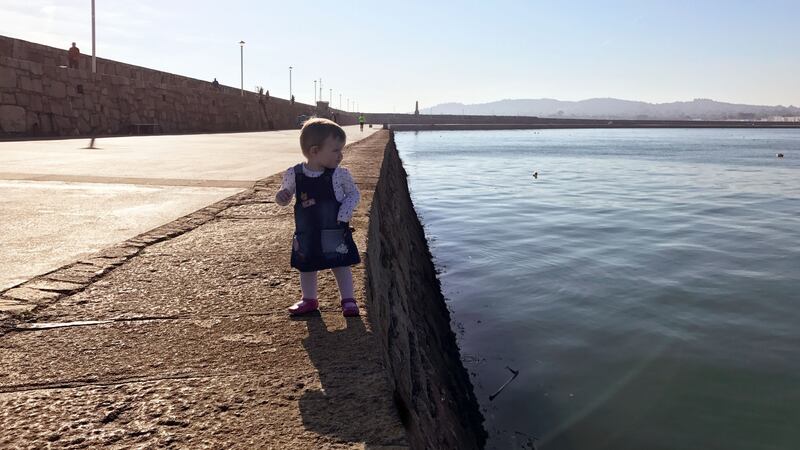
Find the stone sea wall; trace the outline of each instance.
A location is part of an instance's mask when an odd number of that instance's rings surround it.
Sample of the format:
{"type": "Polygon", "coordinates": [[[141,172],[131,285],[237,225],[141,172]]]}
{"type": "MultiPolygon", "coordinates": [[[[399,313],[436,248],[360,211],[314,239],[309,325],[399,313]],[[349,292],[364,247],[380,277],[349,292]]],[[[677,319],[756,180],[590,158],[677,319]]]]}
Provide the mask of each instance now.
{"type": "Polygon", "coordinates": [[[412,448],[427,449],[474,449],[483,447],[486,437],[482,424],[483,420],[467,372],[461,362],[455,336],[450,326],[450,317],[441,291],[423,229],[418,219],[409,194],[405,172],[392,136],[385,150],[379,178],[375,189],[369,222],[366,268],[370,319],[376,336],[382,346],[397,406],[406,427],[412,448]]]}
{"type": "Polygon", "coordinates": [[[242,97],[240,89],[224,86],[216,88],[209,82],[105,59],[97,58],[97,73],[91,73],[91,56],[81,55],[78,69],[67,68],[67,51],[0,35],[0,138],[129,134],[141,132],[155,132],[168,134],[206,132],[256,131],[296,128],[298,114],[333,116],[343,125],[356,124],[356,117],[350,113],[299,103],[246,91],[242,97]]]}

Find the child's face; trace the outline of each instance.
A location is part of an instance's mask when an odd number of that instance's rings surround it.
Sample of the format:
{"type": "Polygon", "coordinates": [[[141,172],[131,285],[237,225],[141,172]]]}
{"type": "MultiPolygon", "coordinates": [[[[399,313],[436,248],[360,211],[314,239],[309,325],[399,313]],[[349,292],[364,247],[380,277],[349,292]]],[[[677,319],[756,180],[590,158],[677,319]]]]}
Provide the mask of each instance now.
{"type": "Polygon", "coordinates": [[[333,136],[328,136],[320,146],[312,147],[308,158],[309,162],[317,164],[329,169],[336,168],[341,162],[343,157],[342,150],[346,142],[333,136]]]}

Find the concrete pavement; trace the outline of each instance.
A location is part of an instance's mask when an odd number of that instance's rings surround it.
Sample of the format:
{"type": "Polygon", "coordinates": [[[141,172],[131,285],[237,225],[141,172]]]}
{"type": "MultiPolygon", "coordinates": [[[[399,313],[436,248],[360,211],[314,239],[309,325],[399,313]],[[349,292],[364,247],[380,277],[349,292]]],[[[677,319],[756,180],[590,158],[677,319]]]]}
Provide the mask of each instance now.
{"type": "MultiPolygon", "coordinates": [[[[281,178],[278,173],[233,196],[185,217],[106,249],[77,264],[56,271],[0,296],[0,443],[0,448],[186,448],[347,449],[399,450],[408,448],[405,433],[394,405],[380,351],[366,316],[363,263],[354,267],[355,293],[362,310],[361,317],[343,319],[338,302],[338,288],[329,270],[320,277],[321,314],[295,320],[288,318],[284,309],[300,296],[298,276],[289,266],[289,248],[293,227],[291,207],[278,207],[272,200],[281,178]],[[2,319],[2,310],[15,302],[32,307],[25,316],[2,319]]],[[[369,209],[389,132],[383,132],[347,149],[345,159],[364,195],[351,222],[360,251],[365,253],[369,209]]]]}
{"type": "MultiPolygon", "coordinates": [[[[299,148],[299,130],[283,130],[273,132],[100,138],[95,142],[96,149],[87,149],[88,139],[0,142],[0,290],[13,286],[25,280],[86,256],[93,252],[175,219],[251,186],[257,180],[284,170],[302,159],[299,148]]],[[[357,126],[345,127],[349,142],[357,141],[378,130],[367,128],[362,133],[357,126]]]]}

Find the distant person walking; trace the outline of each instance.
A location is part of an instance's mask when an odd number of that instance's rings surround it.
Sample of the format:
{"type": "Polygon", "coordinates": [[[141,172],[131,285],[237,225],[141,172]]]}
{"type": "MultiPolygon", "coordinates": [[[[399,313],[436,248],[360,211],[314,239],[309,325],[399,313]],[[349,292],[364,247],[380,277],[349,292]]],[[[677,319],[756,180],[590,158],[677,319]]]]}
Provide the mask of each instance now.
{"type": "Polygon", "coordinates": [[[75,68],[75,69],[79,68],[79,61],[80,51],[75,42],[73,42],[71,47],[68,51],[68,64],[69,68],[75,68]]]}
{"type": "Polygon", "coordinates": [[[360,127],[360,131],[363,131],[365,120],[365,118],[363,114],[359,113],[358,120],[360,127]]]}
{"type": "Polygon", "coordinates": [[[216,78],[215,77],[211,84],[214,89],[219,89],[220,85],[216,78]]]}

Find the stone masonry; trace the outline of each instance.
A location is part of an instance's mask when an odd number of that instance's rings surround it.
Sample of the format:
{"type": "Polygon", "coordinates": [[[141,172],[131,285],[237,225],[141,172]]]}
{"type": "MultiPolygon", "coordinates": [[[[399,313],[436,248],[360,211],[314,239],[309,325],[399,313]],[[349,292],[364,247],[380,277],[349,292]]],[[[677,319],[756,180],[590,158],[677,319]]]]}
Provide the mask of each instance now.
{"type": "MultiPolygon", "coordinates": [[[[102,135],[150,132],[173,134],[199,132],[259,131],[295,128],[299,114],[314,115],[318,110],[313,106],[246,91],[243,97],[239,89],[223,86],[216,88],[208,82],[99,58],[97,74],[90,71],[90,56],[82,55],[78,69],[66,68],[66,51],[0,35],[0,138],[13,137],[102,135]]],[[[349,125],[356,123],[354,115],[333,110],[340,124],[349,125]]]]}

